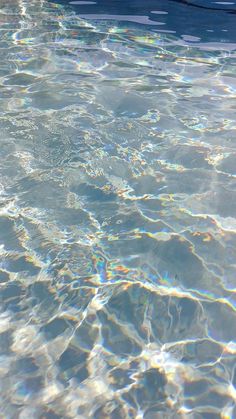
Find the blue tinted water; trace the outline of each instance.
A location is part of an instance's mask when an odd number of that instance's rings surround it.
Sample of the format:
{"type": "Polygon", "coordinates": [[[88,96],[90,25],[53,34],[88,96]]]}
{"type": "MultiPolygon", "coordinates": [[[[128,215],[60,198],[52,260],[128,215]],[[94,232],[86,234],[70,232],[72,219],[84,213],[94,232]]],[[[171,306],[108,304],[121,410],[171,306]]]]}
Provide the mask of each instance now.
{"type": "Polygon", "coordinates": [[[0,194],[0,386],[1,418],[157,419],[162,418],[211,419],[236,417],[236,337],[235,264],[236,232],[235,132],[236,88],[236,6],[234,2],[186,1],[146,1],[50,2],[43,0],[2,0],[0,6],[0,194]]]}

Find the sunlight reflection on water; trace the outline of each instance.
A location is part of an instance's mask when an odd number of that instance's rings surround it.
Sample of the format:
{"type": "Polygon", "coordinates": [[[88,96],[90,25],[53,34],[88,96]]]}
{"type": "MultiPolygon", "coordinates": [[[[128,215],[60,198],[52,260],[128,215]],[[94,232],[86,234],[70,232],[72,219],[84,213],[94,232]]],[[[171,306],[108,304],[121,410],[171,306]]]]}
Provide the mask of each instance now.
{"type": "Polygon", "coordinates": [[[186,418],[227,418],[235,416],[235,356],[236,352],[235,291],[236,206],[235,187],[235,78],[236,48],[233,42],[202,42],[191,35],[180,37],[137,24],[137,16],[127,23],[112,19],[99,19],[91,14],[82,18],[67,7],[45,1],[2,1],[0,8],[0,74],[1,78],[0,103],[1,142],[0,215],[1,264],[0,269],[0,362],[2,415],[7,418],[186,418]]]}

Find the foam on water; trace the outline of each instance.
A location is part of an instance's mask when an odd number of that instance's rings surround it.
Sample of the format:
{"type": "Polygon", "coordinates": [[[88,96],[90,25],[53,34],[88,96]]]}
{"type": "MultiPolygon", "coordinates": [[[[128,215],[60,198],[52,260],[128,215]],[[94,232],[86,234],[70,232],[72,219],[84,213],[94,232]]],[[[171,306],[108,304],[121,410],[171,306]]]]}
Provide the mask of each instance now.
{"type": "Polygon", "coordinates": [[[236,44],[228,43],[214,44],[154,31],[144,25],[76,16],[70,9],[42,0],[2,0],[0,7],[0,121],[1,133],[0,238],[1,242],[0,291],[0,385],[1,413],[4,418],[137,418],[153,419],[164,418],[232,418],[236,416],[236,374],[234,370],[236,355],[236,316],[235,275],[236,225],[235,140],[236,44]]]}

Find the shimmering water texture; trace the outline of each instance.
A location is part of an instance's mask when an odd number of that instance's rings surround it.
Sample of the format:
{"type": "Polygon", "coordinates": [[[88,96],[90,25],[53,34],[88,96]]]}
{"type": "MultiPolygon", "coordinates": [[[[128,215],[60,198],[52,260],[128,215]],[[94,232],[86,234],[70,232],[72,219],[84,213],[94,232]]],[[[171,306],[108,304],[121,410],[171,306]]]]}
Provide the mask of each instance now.
{"type": "Polygon", "coordinates": [[[0,226],[1,253],[0,290],[0,384],[1,418],[24,419],[92,418],[97,419],[142,419],[176,418],[199,419],[236,418],[236,382],[236,312],[235,279],[236,221],[235,142],[236,45],[192,42],[178,39],[173,35],[155,32],[144,25],[82,19],[67,8],[39,0],[23,1],[0,0],[0,133],[1,139],[0,158],[1,187],[0,226]]]}

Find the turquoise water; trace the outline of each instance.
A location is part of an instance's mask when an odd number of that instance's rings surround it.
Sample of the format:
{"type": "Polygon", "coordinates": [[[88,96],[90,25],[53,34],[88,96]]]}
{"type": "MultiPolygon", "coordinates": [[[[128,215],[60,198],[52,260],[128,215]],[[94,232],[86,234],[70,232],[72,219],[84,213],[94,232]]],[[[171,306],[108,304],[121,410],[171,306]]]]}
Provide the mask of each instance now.
{"type": "Polygon", "coordinates": [[[236,184],[235,180],[236,132],[236,43],[225,40],[214,42],[162,31],[131,19],[83,17],[72,8],[45,1],[2,0],[0,7],[0,212],[0,382],[1,418],[155,419],[164,418],[211,419],[236,417],[236,375],[234,371],[236,355],[236,305],[235,286],[236,264],[236,184]]]}

